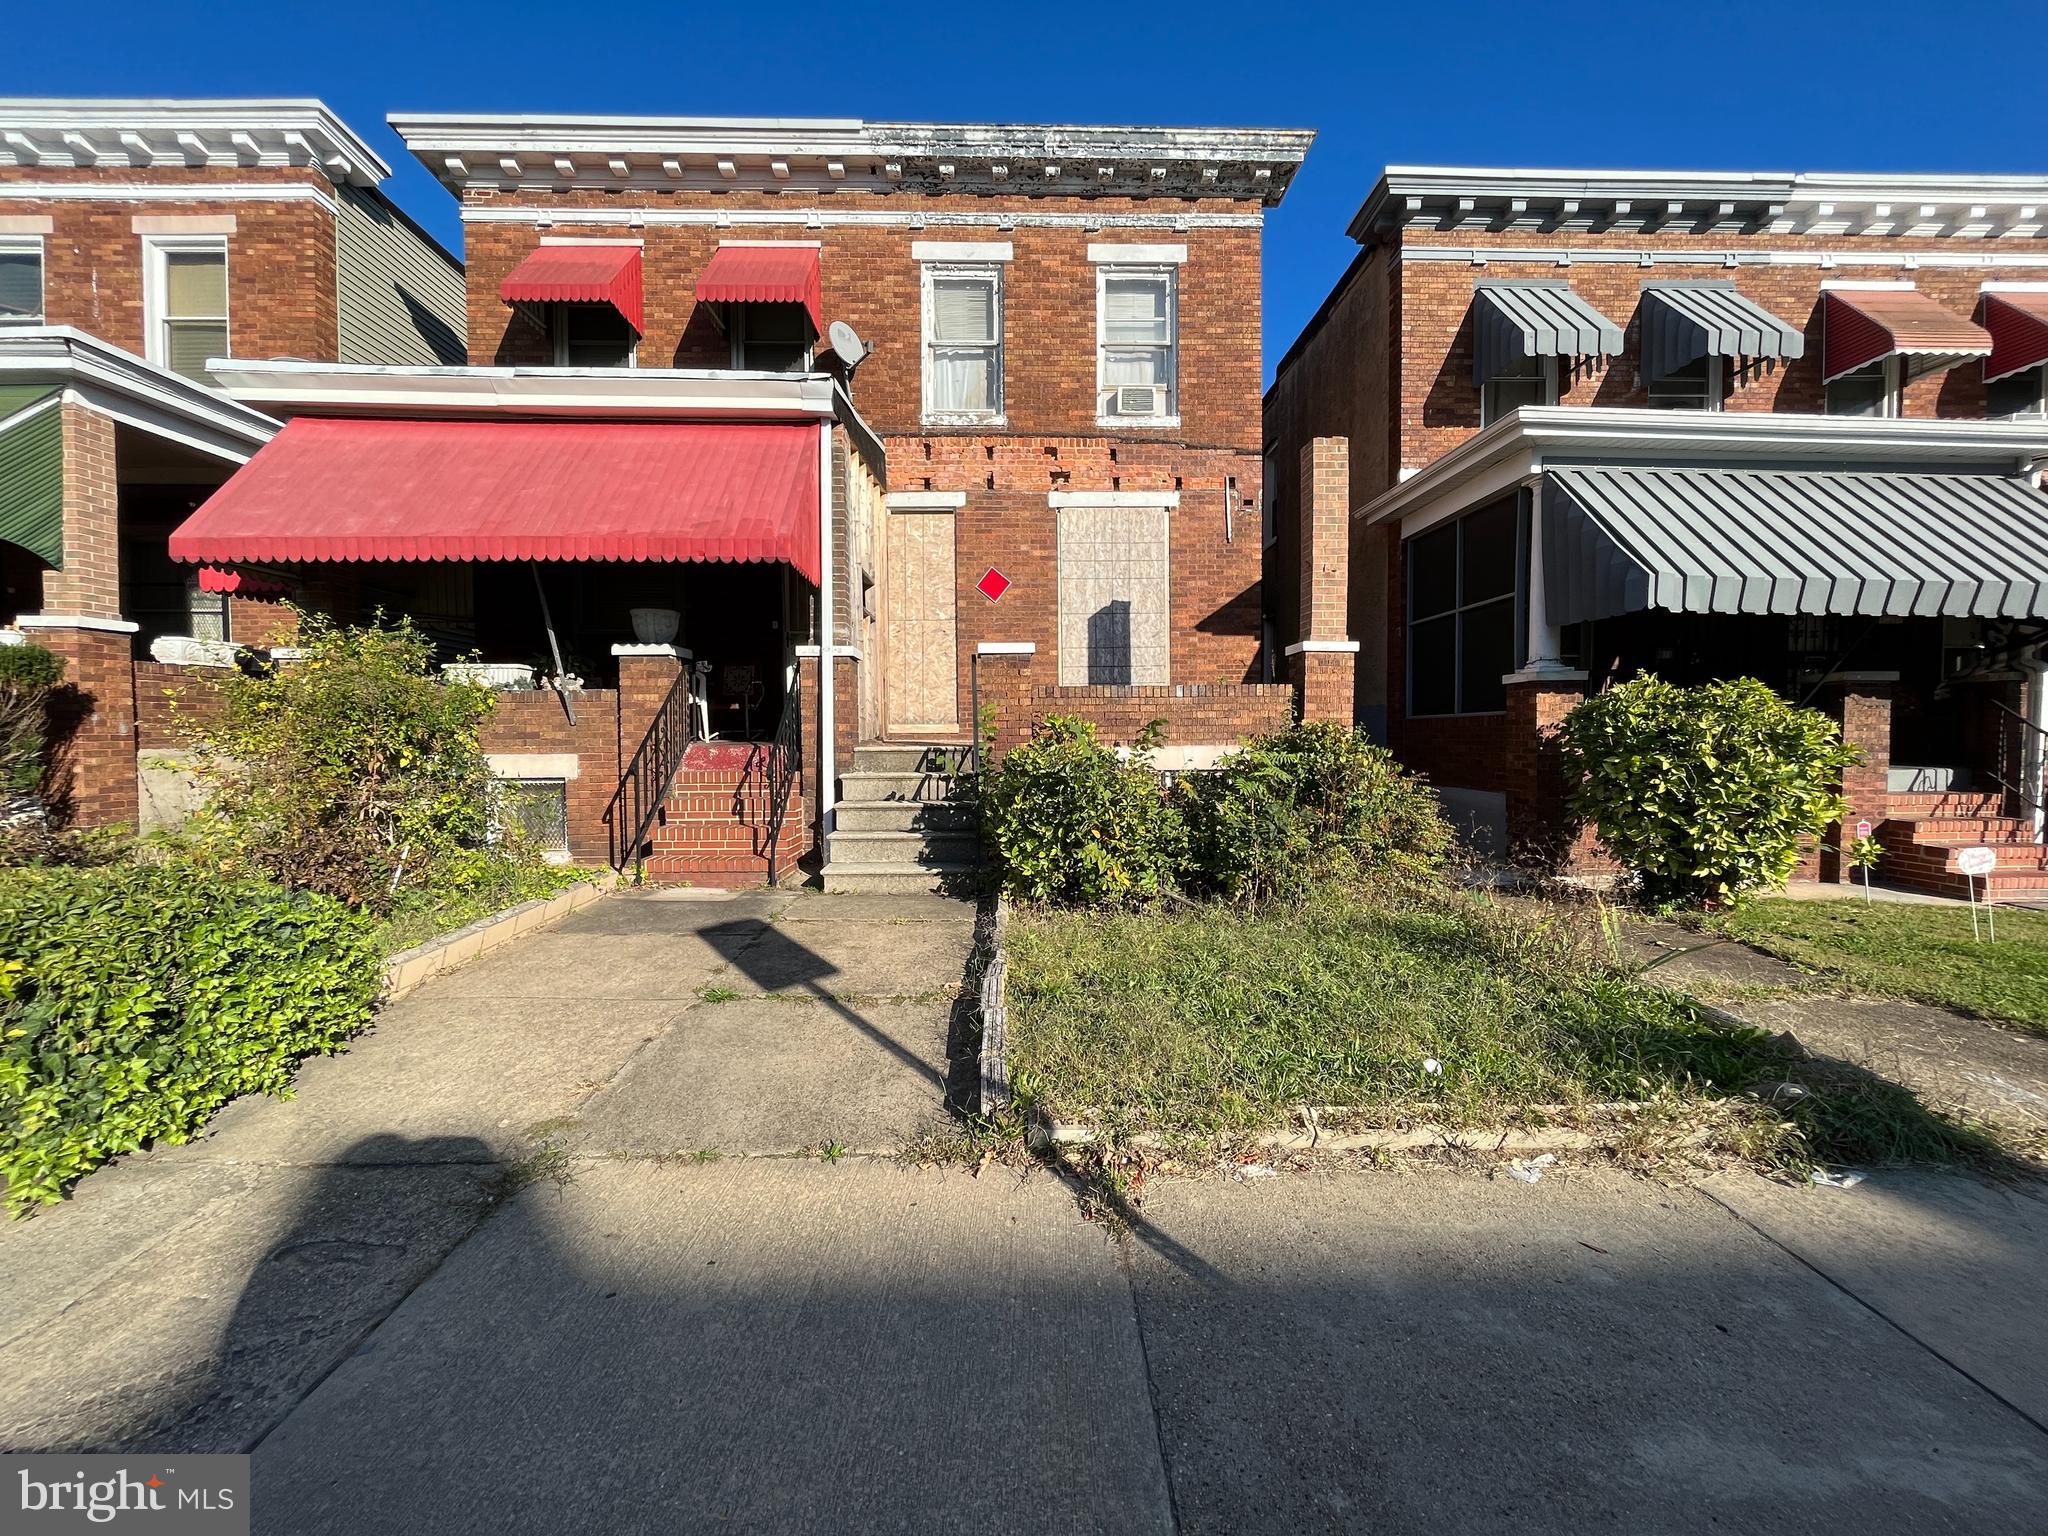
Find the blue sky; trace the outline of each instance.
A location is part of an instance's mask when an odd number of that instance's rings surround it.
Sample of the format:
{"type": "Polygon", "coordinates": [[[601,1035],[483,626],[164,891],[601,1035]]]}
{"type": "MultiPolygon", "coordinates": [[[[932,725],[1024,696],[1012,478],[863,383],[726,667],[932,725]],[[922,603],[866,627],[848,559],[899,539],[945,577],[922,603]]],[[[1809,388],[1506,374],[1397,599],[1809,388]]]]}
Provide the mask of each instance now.
{"type": "Polygon", "coordinates": [[[1426,0],[1408,7],[1179,3],[1160,12],[1102,5],[688,4],[386,4],[365,0],[340,10],[235,1],[194,11],[109,0],[87,12],[38,6],[11,20],[0,94],[318,95],[398,167],[389,191],[451,246],[461,238],[453,202],[401,148],[382,121],[388,111],[545,111],[1313,126],[1320,137],[1291,193],[1267,223],[1265,335],[1268,371],[1354,253],[1343,229],[1381,167],[1391,162],[1797,170],[2048,171],[2040,66],[2048,15],[2038,3],[1861,4],[1519,5],[1426,0]]]}

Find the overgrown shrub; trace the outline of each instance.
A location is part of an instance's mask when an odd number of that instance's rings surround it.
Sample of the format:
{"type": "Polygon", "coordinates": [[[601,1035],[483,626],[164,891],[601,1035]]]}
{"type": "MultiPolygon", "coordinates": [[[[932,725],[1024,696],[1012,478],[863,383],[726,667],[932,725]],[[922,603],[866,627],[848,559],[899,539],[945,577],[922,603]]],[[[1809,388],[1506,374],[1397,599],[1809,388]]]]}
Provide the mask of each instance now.
{"type": "Polygon", "coordinates": [[[1838,787],[1841,771],[1859,759],[1856,750],[1843,745],[1836,724],[1818,711],[1795,708],[1758,679],[1739,679],[1686,688],[1646,675],[1581,702],[1560,730],[1564,771],[1574,783],[1573,808],[1596,827],[1604,844],[1638,883],[1643,899],[1658,904],[1727,903],[1757,889],[1782,886],[1797,865],[1803,846],[1845,813],[1838,787]]]}
{"type": "Polygon", "coordinates": [[[43,869],[0,872],[0,1169],[10,1210],[58,1199],[72,1182],[105,1160],[155,1141],[183,1142],[229,1099],[250,1092],[285,1093],[293,1063],[307,1053],[333,1050],[365,1024],[381,980],[381,959],[368,918],[327,897],[252,880],[197,878],[190,868],[126,866],[93,870],[43,869]]]}
{"type": "Polygon", "coordinates": [[[406,621],[340,628],[314,614],[300,614],[302,660],[267,672],[225,676],[221,717],[199,733],[195,770],[210,792],[209,804],[189,822],[183,840],[203,864],[225,875],[252,873],[382,911],[405,890],[446,885],[461,865],[460,855],[486,844],[488,769],[479,733],[494,704],[489,689],[438,675],[432,644],[406,621]]]}
{"type": "Polygon", "coordinates": [[[1190,856],[1189,884],[1241,901],[1298,899],[1326,880],[1377,880],[1426,877],[1441,873],[1453,850],[1455,838],[1429,788],[1399,768],[1391,754],[1355,730],[1332,722],[1312,722],[1251,740],[1211,772],[1183,779],[1178,795],[1187,825],[1190,856]]]}
{"type": "Polygon", "coordinates": [[[0,790],[18,794],[36,791],[42,782],[46,761],[49,694],[63,676],[65,660],[44,647],[26,643],[0,647],[0,790]]]}
{"type": "Polygon", "coordinates": [[[985,837],[1009,894],[1023,899],[1062,904],[1094,905],[1144,899],[1172,889],[1185,851],[1185,831],[1156,774],[1101,744],[1092,721],[1050,716],[1035,731],[1030,741],[1012,750],[979,781],[985,837]]]}

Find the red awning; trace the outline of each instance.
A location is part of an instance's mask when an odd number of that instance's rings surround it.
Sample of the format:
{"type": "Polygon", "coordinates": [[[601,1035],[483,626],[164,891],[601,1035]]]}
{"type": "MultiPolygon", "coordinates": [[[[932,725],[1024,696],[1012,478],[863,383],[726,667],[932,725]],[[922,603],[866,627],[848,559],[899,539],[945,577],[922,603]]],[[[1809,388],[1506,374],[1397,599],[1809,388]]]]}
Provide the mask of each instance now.
{"type": "Polygon", "coordinates": [[[697,281],[695,296],[699,302],[800,303],[806,307],[815,331],[822,334],[820,271],[820,253],[818,247],[792,244],[721,244],[697,281]]]}
{"type": "Polygon", "coordinates": [[[1826,382],[1894,355],[1907,358],[1910,373],[1917,375],[1952,367],[1969,359],[1987,355],[1992,350],[1991,334],[1966,318],[1952,313],[1927,295],[1910,288],[1878,289],[1825,289],[1823,372],[1826,382]]]}
{"type": "Polygon", "coordinates": [[[819,429],[807,423],[403,421],[296,417],[170,536],[174,559],[199,562],[418,561],[438,560],[785,561],[815,584],[819,575],[819,429]]]}
{"type": "Polygon", "coordinates": [[[500,294],[507,302],[586,302],[611,304],[639,333],[643,334],[642,256],[639,246],[567,245],[541,245],[520,262],[501,284],[500,294]]]}
{"type": "Polygon", "coordinates": [[[197,573],[197,585],[201,592],[235,594],[252,597],[281,595],[288,590],[286,585],[276,580],[211,566],[203,566],[197,573]]]}
{"type": "Polygon", "coordinates": [[[1983,295],[1983,318],[1993,344],[1983,369],[1987,382],[2048,362],[2048,290],[2016,290],[1990,290],[1983,295]]]}

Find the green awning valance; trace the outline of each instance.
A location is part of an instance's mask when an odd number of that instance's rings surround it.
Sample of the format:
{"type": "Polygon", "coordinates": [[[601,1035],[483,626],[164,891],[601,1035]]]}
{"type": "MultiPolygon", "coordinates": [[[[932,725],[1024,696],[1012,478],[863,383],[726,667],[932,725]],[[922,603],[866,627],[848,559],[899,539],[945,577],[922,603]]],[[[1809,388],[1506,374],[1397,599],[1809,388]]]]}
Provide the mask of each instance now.
{"type": "Polygon", "coordinates": [[[63,459],[61,414],[54,387],[0,387],[0,539],[28,550],[53,568],[61,568],[63,551],[63,459]]]}

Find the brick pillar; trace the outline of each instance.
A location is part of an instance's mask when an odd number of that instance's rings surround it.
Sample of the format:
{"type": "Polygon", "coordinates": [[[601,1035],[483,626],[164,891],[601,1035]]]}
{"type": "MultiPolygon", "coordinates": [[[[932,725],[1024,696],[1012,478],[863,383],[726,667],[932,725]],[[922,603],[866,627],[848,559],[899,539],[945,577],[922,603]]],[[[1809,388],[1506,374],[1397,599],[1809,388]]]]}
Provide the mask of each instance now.
{"type": "Polygon", "coordinates": [[[138,626],[115,620],[36,615],[19,620],[33,641],[66,658],[65,674],[51,698],[49,709],[51,750],[43,791],[53,822],[79,828],[139,825],[139,811],[135,693],[131,638],[138,626]]]}
{"type": "Polygon", "coordinates": [[[671,645],[614,645],[619,671],[618,708],[618,734],[621,772],[636,750],[692,653],[671,645]]]}
{"type": "Polygon", "coordinates": [[[1558,726],[1585,695],[1586,672],[1560,670],[1514,673],[1507,679],[1505,720],[1506,828],[1509,860],[1516,866],[1551,873],[1565,873],[1588,865],[1594,844],[1590,831],[1577,827],[1568,809],[1569,789],[1561,769],[1558,726]]]}
{"type": "Polygon", "coordinates": [[[63,567],[43,574],[43,612],[52,615],[80,615],[100,619],[120,619],[119,504],[114,422],[86,406],[68,402],[60,404],[63,469],[63,567]]]}
{"type": "Polygon", "coordinates": [[[1348,438],[1314,438],[1302,447],[1300,464],[1298,592],[1301,636],[1287,647],[1298,715],[1304,720],[1328,720],[1350,725],[1354,718],[1354,676],[1359,643],[1348,637],[1349,548],[1350,544],[1348,438]]]}
{"type": "MultiPolygon", "coordinates": [[[[979,706],[990,719],[990,730],[981,737],[985,768],[994,765],[1010,750],[1028,739],[1033,725],[1031,706],[1031,676],[1036,657],[1035,642],[992,642],[1019,645],[1020,649],[980,650],[971,662],[978,679],[979,706]]],[[[979,722],[974,723],[971,730],[980,732],[979,722]]]]}
{"type": "Polygon", "coordinates": [[[1857,822],[1867,820],[1875,830],[1886,818],[1891,747],[1891,723],[1893,692],[1900,675],[1895,672],[1841,672],[1828,677],[1827,712],[1841,724],[1843,742],[1862,751],[1862,762],[1843,771],[1841,789],[1847,805],[1846,821],[1831,826],[1822,836],[1817,877],[1824,882],[1850,881],[1855,873],[1842,853],[1855,840],[1857,822]]]}

